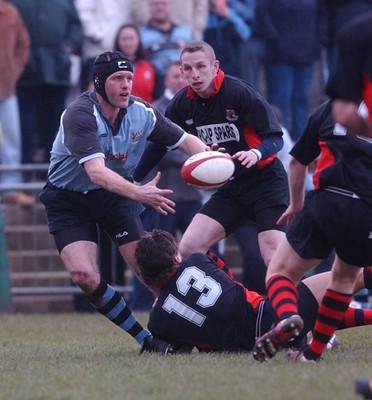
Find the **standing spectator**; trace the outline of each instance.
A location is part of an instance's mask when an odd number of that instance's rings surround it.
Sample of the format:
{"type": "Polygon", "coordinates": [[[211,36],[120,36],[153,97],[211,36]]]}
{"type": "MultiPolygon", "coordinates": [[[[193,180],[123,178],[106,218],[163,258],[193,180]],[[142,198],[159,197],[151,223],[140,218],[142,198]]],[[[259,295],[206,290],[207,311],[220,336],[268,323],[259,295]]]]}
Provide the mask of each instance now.
{"type": "Polygon", "coordinates": [[[81,89],[86,90],[90,87],[94,61],[99,54],[113,48],[116,35],[120,26],[131,21],[131,0],[75,0],[76,8],[82,25],[83,31],[82,58],[82,64],[81,89]]]}
{"type": "Polygon", "coordinates": [[[210,8],[207,27],[204,32],[204,40],[212,46],[221,65],[225,73],[241,77],[241,67],[238,56],[241,43],[249,38],[251,33],[250,29],[242,18],[230,7],[227,0],[209,0],[210,8]]]}
{"type": "MultiPolygon", "coordinates": [[[[28,61],[30,46],[30,38],[21,16],[16,7],[7,1],[0,0],[0,122],[2,134],[0,140],[0,161],[3,166],[13,166],[21,163],[22,157],[22,148],[20,119],[17,95],[16,94],[16,85],[28,61]]],[[[27,206],[35,202],[35,198],[22,192],[14,192],[11,191],[2,193],[3,203],[13,203],[27,206]]],[[[22,182],[22,172],[2,172],[1,177],[1,183],[18,183],[22,182]]]]}
{"type": "MultiPolygon", "coordinates": [[[[207,23],[209,5],[207,0],[172,0],[172,9],[171,18],[172,22],[178,25],[184,25],[188,27],[192,30],[194,39],[201,40],[207,23]]],[[[139,25],[143,25],[147,24],[150,18],[150,11],[149,0],[132,0],[132,17],[135,24],[139,25]]]]}
{"type": "Polygon", "coordinates": [[[324,13],[321,6],[322,0],[259,0],[256,6],[256,28],[265,41],[265,65],[267,97],[270,103],[279,108],[282,114],[284,125],[290,130],[293,140],[297,140],[303,132],[307,122],[309,114],[308,106],[310,89],[313,77],[314,62],[320,58],[321,50],[321,43],[324,39],[326,26],[324,13]],[[306,20],[306,27],[303,25],[306,20]]]}
{"type": "Polygon", "coordinates": [[[161,96],[164,90],[164,81],[167,69],[170,62],[178,60],[182,49],[186,43],[192,40],[193,36],[191,29],[186,26],[174,24],[171,19],[172,7],[171,0],[149,0],[150,4],[150,18],[147,24],[140,27],[141,40],[144,47],[148,53],[149,59],[156,69],[157,78],[157,82],[155,94],[155,99],[161,96]]]}
{"type": "Polygon", "coordinates": [[[150,103],[154,102],[153,96],[155,88],[155,68],[146,58],[142,44],[138,28],[132,24],[124,24],[119,29],[116,36],[114,44],[114,50],[123,52],[133,64],[135,71],[132,94],[141,98],[150,103]]]}
{"type": "Polygon", "coordinates": [[[82,32],[80,21],[74,5],[73,0],[51,0],[47,1],[37,0],[30,1],[26,0],[12,0],[22,15],[31,38],[31,49],[30,58],[25,70],[18,84],[18,96],[21,116],[23,163],[29,163],[34,161],[41,162],[47,162],[54,138],[57,133],[60,117],[64,109],[70,85],[70,54],[81,52],[82,32]]]}
{"type": "Polygon", "coordinates": [[[263,60],[264,48],[263,39],[257,34],[255,26],[255,10],[256,0],[228,0],[228,4],[235,12],[238,15],[242,18],[250,30],[250,36],[239,44],[239,52],[240,78],[244,79],[258,89],[261,82],[259,80],[260,72],[263,68],[263,60]]]}
{"type": "Polygon", "coordinates": [[[201,41],[193,41],[184,48],[181,55],[182,71],[190,86],[181,90],[172,100],[167,109],[167,116],[186,130],[203,140],[206,145],[217,144],[226,149],[236,162],[234,178],[216,191],[195,216],[182,238],[180,244],[180,252],[185,257],[197,251],[204,252],[213,245],[233,232],[248,219],[257,220],[258,236],[261,254],[267,266],[276,247],[284,235],[284,227],[275,223],[287,206],[288,191],[286,174],[282,164],[277,158],[277,153],[283,145],[281,128],[270,106],[254,88],[240,79],[226,75],[220,68],[213,49],[208,43],[201,41]]]}

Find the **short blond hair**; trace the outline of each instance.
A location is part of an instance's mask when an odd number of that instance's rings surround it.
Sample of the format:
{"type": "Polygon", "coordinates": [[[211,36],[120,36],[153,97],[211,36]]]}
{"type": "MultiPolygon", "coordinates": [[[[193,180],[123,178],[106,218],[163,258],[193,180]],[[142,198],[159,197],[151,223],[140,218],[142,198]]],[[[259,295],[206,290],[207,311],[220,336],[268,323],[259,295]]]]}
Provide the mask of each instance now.
{"type": "Polygon", "coordinates": [[[182,63],[182,57],[184,53],[194,53],[198,51],[201,51],[207,55],[211,62],[212,64],[216,59],[216,58],[214,50],[207,42],[199,40],[195,40],[186,44],[182,51],[180,57],[182,63]]]}

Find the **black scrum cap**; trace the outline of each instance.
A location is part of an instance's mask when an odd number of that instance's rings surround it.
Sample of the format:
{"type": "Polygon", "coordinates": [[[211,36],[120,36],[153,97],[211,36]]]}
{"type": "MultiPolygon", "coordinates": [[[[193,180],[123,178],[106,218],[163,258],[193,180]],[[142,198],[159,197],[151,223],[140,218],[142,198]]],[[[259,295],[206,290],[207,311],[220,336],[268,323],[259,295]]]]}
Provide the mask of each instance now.
{"type": "Polygon", "coordinates": [[[108,102],[107,95],[105,89],[105,83],[107,78],[114,73],[120,71],[128,71],[133,72],[133,66],[129,59],[121,52],[117,51],[108,51],[103,53],[96,57],[94,64],[93,71],[93,79],[95,90],[108,102]]]}

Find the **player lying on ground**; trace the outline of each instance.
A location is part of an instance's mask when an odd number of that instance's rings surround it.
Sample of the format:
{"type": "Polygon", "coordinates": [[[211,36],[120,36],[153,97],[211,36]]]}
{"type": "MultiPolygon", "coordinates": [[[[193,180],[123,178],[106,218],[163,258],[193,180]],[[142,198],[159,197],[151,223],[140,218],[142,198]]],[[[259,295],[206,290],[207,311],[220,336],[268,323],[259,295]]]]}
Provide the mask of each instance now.
{"type": "MultiPolygon", "coordinates": [[[[278,319],[269,301],[235,281],[223,262],[212,254],[195,253],[182,261],[175,239],[169,232],[154,230],[143,235],[137,244],[136,257],[143,280],[155,293],[157,300],[151,312],[148,327],[154,337],[170,342],[174,350],[196,347],[204,351],[252,351],[256,338],[267,332],[278,319]]],[[[313,328],[319,305],[329,281],[330,273],[326,272],[305,279],[298,284],[299,300],[299,312],[304,321],[304,328],[301,334],[291,343],[291,347],[300,346],[308,332],[313,328]]],[[[349,308],[339,329],[372,324],[372,310],[355,309],[349,308]]],[[[372,267],[361,270],[354,292],[364,287],[372,287],[372,267]]]]}

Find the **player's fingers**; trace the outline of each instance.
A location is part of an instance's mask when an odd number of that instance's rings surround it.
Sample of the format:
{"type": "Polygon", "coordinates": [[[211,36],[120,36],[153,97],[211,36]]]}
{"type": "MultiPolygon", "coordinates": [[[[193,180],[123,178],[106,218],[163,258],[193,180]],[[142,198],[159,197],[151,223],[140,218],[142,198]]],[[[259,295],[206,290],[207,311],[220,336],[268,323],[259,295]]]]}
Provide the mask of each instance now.
{"type": "Polygon", "coordinates": [[[163,215],[173,214],[175,213],[174,206],[172,206],[170,205],[165,202],[162,203],[156,207],[156,210],[163,215]]]}

